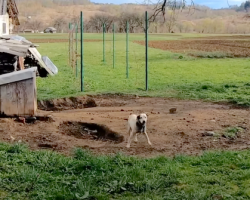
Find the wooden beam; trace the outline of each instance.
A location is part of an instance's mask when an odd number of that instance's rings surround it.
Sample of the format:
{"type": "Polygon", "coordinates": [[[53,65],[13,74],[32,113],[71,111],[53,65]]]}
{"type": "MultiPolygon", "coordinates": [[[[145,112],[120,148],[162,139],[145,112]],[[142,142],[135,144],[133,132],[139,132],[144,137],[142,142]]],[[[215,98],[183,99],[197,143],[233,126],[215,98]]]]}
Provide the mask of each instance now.
{"type": "Polygon", "coordinates": [[[26,53],[16,51],[12,50],[9,48],[4,46],[0,46],[0,54],[2,52],[3,53],[7,53],[18,56],[25,57],[26,55],[26,53]]]}
{"type": "Polygon", "coordinates": [[[54,76],[54,75],[50,69],[46,66],[42,59],[42,57],[40,53],[38,52],[36,48],[29,48],[29,50],[31,53],[38,61],[42,68],[43,66],[44,70],[45,68],[46,70],[50,75],[54,76]]]}

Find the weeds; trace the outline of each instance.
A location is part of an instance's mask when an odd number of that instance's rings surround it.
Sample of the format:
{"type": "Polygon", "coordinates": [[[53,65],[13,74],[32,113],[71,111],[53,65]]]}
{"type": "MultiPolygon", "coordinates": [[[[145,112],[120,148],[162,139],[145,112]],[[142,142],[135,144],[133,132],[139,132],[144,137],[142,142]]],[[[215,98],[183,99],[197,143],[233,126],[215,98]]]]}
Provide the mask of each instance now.
{"type": "Polygon", "coordinates": [[[242,132],[242,128],[238,127],[230,127],[226,129],[223,134],[223,137],[225,137],[229,139],[236,139],[238,134],[242,132]]]}

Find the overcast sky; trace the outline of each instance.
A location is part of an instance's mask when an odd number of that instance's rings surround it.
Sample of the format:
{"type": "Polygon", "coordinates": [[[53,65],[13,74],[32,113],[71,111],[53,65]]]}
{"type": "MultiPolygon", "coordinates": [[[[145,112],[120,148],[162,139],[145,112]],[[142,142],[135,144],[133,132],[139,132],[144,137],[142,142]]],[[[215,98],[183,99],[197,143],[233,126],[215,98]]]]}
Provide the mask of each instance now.
{"type": "MultiPolygon", "coordinates": [[[[212,0],[193,0],[195,4],[205,5],[212,8],[217,8],[228,7],[228,2],[229,4],[230,5],[240,5],[241,3],[247,1],[245,0],[212,0]]],[[[116,4],[127,3],[142,3],[145,1],[143,0],[91,0],[92,2],[99,3],[112,3],[116,4]]]]}

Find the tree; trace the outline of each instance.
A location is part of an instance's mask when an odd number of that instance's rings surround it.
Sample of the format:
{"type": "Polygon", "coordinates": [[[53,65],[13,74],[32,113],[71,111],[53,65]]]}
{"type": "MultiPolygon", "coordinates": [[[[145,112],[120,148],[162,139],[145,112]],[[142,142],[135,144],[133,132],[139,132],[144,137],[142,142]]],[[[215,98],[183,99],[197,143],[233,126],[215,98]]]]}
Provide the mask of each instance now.
{"type": "Polygon", "coordinates": [[[246,12],[249,12],[250,8],[250,1],[246,1],[244,5],[244,8],[246,12]]]}
{"type": "Polygon", "coordinates": [[[165,24],[169,33],[171,33],[173,29],[176,24],[177,19],[177,15],[173,12],[175,11],[169,11],[167,15],[167,20],[165,20],[165,24]]]}
{"type": "Polygon", "coordinates": [[[63,30],[63,28],[67,23],[66,19],[63,17],[59,17],[55,19],[53,23],[53,26],[59,31],[57,32],[62,32],[63,30]]]}
{"type": "MultiPolygon", "coordinates": [[[[149,20],[152,21],[154,21],[159,14],[161,13],[165,21],[166,8],[167,9],[173,10],[174,15],[176,10],[180,10],[186,8],[187,4],[187,0],[159,0],[155,7],[154,8],[154,13],[150,16],[149,20]]],[[[194,4],[193,0],[191,0],[190,5],[193,6],[194,4]]]]}
{"type": "Polygon", "coordinates": [[[103,14],[98,14],[90,18],[89,22],[88,22],[90,26],[94,27],[96,31],[97,32],[101,32],[103,25],[104,24],[105,24],[106,30],[106,32],[109,32],[111,26],[114,21],[114,17],[112,16],[107,15],[103,14]]]}
{"type": "Polygon", "coordinates": [[[119,18],[119,28],[120,26],[119,30],[122,32],[126,31],[126,24],[128,21],[129,25],[129,32],[133,33],[135,32],[135,28],[143,28],[144,24],[144,20],[143,16],[140,15],[136,13],[122,13],[120,17],[119,18]]]}
{"type": "Polygon", "coordinates": [[[29,26],[35,31],[38,31],[42,26],[42,22],[40,20],[36,19],[34,20],[33,20],[29,22],[29,26]]]}

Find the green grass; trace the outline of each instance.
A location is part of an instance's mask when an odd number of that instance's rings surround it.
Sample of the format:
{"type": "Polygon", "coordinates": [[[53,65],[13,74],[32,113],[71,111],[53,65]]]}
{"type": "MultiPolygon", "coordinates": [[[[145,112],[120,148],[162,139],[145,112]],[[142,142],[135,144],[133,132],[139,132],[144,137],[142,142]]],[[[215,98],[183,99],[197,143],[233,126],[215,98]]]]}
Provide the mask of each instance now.
{"type": "Polygon", "coordinates": [[[223,136],[229,139],[236,139],[238,134],[242,132],[243,130],[242,128],[238,127],[230,127],[228,128],[224,131],[223,136]]]}
{"type": "MultiPolygon", "coordinates": [[[[26,146],[19,144],[12,145],[0,143],[0,199],[50,199],[71,200],[80,199],[97,200],[115,199],[128,200],[132,199],[143,200],[227,200],[235,200],[250,199],[250,151],[230,152],[206,152],[201,156],[196,157],[179,155],[172,158],[163,157],[149,158],[138,158],[119,154],[112,156],[95,156],[88,152],[79,149],[75,150],[72,157],[66,157],[52,151],[30,151],[26,146]]],[[[85,92],[81,94],[79,75],[76,79],[74,72],[68,65],[68,43],[40,44],[39,51],[44,55],[48,55],[59,68],[59,74],[45,79],[38,78],[38,99],[48,99],[86,94],[107,93],[123,93],[191,99],[202,99],[212,101],[229,101],[239,104],[249,105],[250,74],[249,59],[197,59],[156,49],[149,49],[149,92],[145,91],[144,47],[132,42],[134,39],[143,40],[143,35],[131,35],[130,39],[129,66],[129,79],[126,79],[125,56],[125,44],[124,35],[118,35],[116,46],[116,65],[114,70],[112,66],[112,44],[109,40],[106,44],[106,64],[102,64],[102,42],[89,42],[84,44],[85,52],[84,60],[85,92]]],[[[229,136],[234,135],[239,131],[236,126],[228,129],[223,133],[229,136]]],[[[154,40],[171,37],[163,34],[152,36],[154,40]]],[[[100,35],[85,34],[85,38],[99,39],[100,35]]],[[[66,38],[66,34],[57,34],[49,37],[59,38],[66,38]]],[[[42,36],[34,34],[27,37],[28,39],[42,36]]],[[[111,39],[111,34],[106,37],[111,39]]],[[[189,33],[188,37],[193,37],[189,33]]]]}
{"type": "Polygon", "coordinates": [[[145,159],[133,157],[129,157],[119,154],[112,156],[94,156],[83,150],[77,149],[72,157],[66,157],[51,151],[29,151],[25,146],[18,144],[14,145],[0,144],[0,198],[5,199],[63,199],[67,200],[80,199],[144,199],[142,200],[151,199],[157,200],[164,199],[192,200],[237,199],[250,199],[250,156],[249,151],[235,152],[207,152],[203,155],[199,157],[176,156],[174,159],[164,157],[160,157],[145,159]]]}
{"type": "MultiPolygon", "coordinates": [[[[42,55],[48,55],[51,59],[59,68],[59,74],[54,77],[43,79],[38,79],[38,99],[48,99],[87,94],[114,93],[119,93],[134,94],[146,96],[170,97],[184,99],[201,99],[209,101],[225,101],[241,105],[250,106],[250,83],[249,79],[250,75],[249,58],[233,58],[213,59],[195,58],[184,55],[169,52],[158,49],[149,48],[149,91],[145,91],[145,47],[132,42],[135,40],[144,40],[143,34],[131,34],[129,45],[129,79],[126,79],[126,46],[124,34],[118,34],[116,44],[115,67],[113,70],[112,57],[112,41],[106,41],[106,64],[102,62],[103,58],[102,53],[102,42],[88,42],[84,43],[84,78],[84,93],[80,93],[80,77],[75,78],[75,73],[68,65],[68,43],[40,44],[39,50],[42,55]]],[[[150,40],[169,39],[176,39],[180,36],[175,36],[159,34],[150,36],[150,40]]],[[[101,39],[101,34],[85,34],[85,39],[101,39]]],[[[107,40],[111,39],[112,35],[107,33],[107,40]]],[[[35,34],[33,37],[41,37],[35,34]]],[[[186,37],[192,37],[189,33],[186,37]]],[[[62,36],[66,37],[66,34],[61,34],[62,36]]],[[[78,69],[78,75],[80,74],[78,69]]]]}

